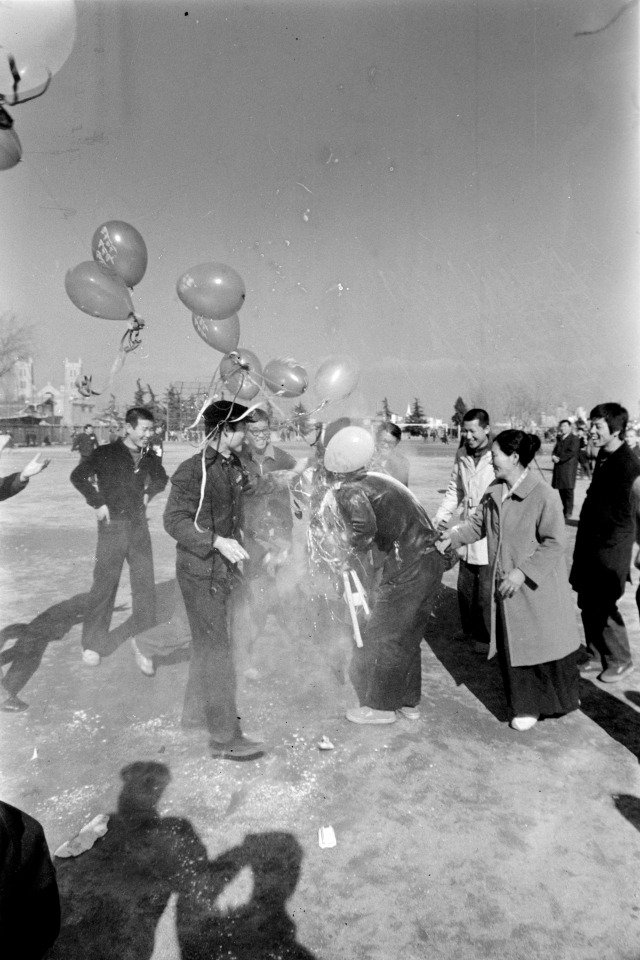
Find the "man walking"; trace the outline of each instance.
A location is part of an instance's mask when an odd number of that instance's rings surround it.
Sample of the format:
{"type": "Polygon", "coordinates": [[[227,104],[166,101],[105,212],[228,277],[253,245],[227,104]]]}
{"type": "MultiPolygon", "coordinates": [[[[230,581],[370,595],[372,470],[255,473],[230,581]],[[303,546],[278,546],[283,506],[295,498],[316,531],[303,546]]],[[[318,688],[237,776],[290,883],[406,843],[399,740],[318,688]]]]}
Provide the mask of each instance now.
{"type": "Polygon", "coordinates": [[[552,487],[558,490],[562,502],[565,521],[570,519],[573,513],[574,497],[580,450],[580,438],[572,432],[570,420],[562,419],[558,425],[558,435],[552,455],[553,468],[552,487]]]}
{"type": "Polygon", "coordinates": [[[132,613],[134,634],[143,631],[155,625],[155,591],[152,550],[145,510],[146,503],[165,488],[168,478],[158,458],[146,452],[146,443],[153,430],[153,415],[144,407],[133,407],[127,411],[125,419],[125,438],[99,447],[87,458],[83,458],[71,474],[71,481],[95,511],[98,522],[98,540],[92,587],[88,598],[82,633],[83,662],[90,666],[98,666],[106,648],[108,633],[123,565],[126,558],[129,565],[132,596],[132,613]]]}
{"type": "Polygon", "coordinates": [[[83,429],[83,432],[76,435],[71,446],[71,451],[79,451],[81,460],[88,458],[99,445],[91,424],[86,424],[83,429]]]}
{"type": "MultiPolygon", "coordinates": [[[[491,455],[489,414],[482,408],[473,408],[464,414],[462,427],[463,444],[457,450],[453,468],[445,496],[434,518],[434,522],[439,530],[445,530],[455,510],[459,512],[463,521],[473,515],[488,487],[495,478],[491,455]]],[[[462,629],[455,639],[475,641],[475,652],[489,653],[490,598],[491,594],[491,573],[488,563],[487,543],[486,538],[458,550],[460,561],[457,587],[462,629]]]]}
{"type": "Polygon", "coordinates": [[[227,401],[217,401],[206,407],[203,417],[206,433],[206,445],[202,452],[182,463],[172,477],[170,494],[164,514],[165,529],[177,542],[177,579],[184,601],[191,631],[192,648],[182,721],[184,727],[206,727],[209,732],[212,757],[233,760],[253,760],[263,754],[263,745],[246,738],[241,731],[236,702],[236,679],[229,625],[231,599],[239,579],[237,565],[250,557],[242,544],[243,492],[250,484],[237,455],[244,441],[247,407],[227,401]]]}
{"type": "Polygon", "coordinates": [[[583,676],[596,676],[605,683],[618,682],[633,670],[629,641],[623,619],[617,607],[617,602],[623,594],[629,573],[635,530],[635,520],[631,494],[634,482],[640,474],[640,465],[623,439],[628,419],[628,411],[618,403],[601,403],[591,411],[590,436],[598,452],[593,478],[581,511],[576,539],[570,582],[577,594],[585,633],[587,660],[581,668],[583,676]]]}

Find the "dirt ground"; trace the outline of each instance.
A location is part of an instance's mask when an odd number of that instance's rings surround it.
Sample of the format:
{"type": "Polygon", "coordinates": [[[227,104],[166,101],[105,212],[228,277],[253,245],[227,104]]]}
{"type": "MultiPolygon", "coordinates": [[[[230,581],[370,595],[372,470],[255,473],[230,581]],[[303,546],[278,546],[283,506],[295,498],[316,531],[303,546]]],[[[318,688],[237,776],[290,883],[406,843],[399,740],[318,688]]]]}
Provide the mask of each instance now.
{"type": "MultiPolygon", "coordinates": [[[[124,574],[113,624],[113,653],[94,669],[82,665],[76,601],[90,586],[96,534],[94,515],[67,480],[76,459],[67,449],[53,449],[51,466],[20,495],[0,505],[2,634],[6,647],[18,631],[9,625],[37,623],[51,637],[38,672],[20,694],[31,706],[21,715],[2,714],[0,795],[42,821],[52,851],[98,813],[112,814],[108,834],[80,858],[56,861],[63,901],[63,931],[50,956],[59,960],[154,960],[299,957],[320,960],[638,960],[640,956],[640,669],[616,688],[582,680],[582,710],[563,719],[541,722],[527,734],[510,731],[497,667],[450,637],[459,626],[455,593],[456,569],[446,574],[423,652],[422,718],[382,727],[359,727],[345,721],[343,712],[357,700],[332,651],[314,633],[311,614],[285,631],[270,617],[257,656],[258,680],[240,679],[240,708],[245,732],[262,734],[270,746],[265,758],[241,765],[209,758],[203,733],[182,733],[179,721],[187,664],[178,656],[149,679],[137,670],[127,638],[131,596],[124,574]],[[321,850],[317,833],[322,826],[333,826],[337,846],[321,850]],[[335,749],[319,751],[321,737],[329,737],[335,749]]],[[[454,449],[403,441],[411,466],[413,489],[433,515],[449,475],[454,449]]],[[[163,495],[149,509],[160,600],[173,576],[174,544],[162,531],[163,495]]],[[[640,646],[634,574],[622,605],[639,666],[640,646]]],[[[2,473],[19,469],[31,454],[17,449],[3,454],[2,473]]],[[[192,451],[170,444],[164,457],[168,473],[192,451]]],[[[584,496],[586,481],[578,480],[578,505],[584,496]]],[[[569,559],[576,528],[569,526],[569,559]]]]}

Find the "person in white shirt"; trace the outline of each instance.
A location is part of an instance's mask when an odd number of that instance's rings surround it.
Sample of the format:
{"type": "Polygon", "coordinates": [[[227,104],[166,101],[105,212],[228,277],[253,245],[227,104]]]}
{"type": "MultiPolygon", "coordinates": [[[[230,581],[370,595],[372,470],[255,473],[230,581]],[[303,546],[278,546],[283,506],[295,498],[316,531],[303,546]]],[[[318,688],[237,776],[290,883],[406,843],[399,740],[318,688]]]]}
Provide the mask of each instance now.
{"type": "MultiPolygon", "coordinates": [[[[458,512],[463,521],[473,516],[486,490],[495,478],[492,462],[489,414],[482,408],[473,408],[464,415],[462,427],[463,442],[457,451],[451,476],[444,498],[434,518],[434,522],[440,530],[446,529],[454,513],[458,512]]],[[[486,538],[458,549],[460,560],[457,586],[462,628],[455,639],[472,641],[477,652],[488,653],[490,614],[491,577],[488,559],[486,538]]]]}

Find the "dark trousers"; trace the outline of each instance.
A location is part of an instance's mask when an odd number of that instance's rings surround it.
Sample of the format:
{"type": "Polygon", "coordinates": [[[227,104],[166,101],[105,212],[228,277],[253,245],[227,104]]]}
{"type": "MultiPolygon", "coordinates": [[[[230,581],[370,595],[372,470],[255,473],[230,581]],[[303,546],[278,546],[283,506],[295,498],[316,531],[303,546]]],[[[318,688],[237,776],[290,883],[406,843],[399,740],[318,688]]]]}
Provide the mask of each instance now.
{"type": "Polygon", "coordinates": [[[100,522],[98,528],[98,539],[92,587],[88,598],[82,633],[82,647],[103,654],[106,650],[109,630],[119,583],[125,559],[129,566],[132,597],[132,617],[134,634],[155,626],[155,589],[151,541],[146,518],[135,521],[117,516],[108,523],[100,522]]]}
{"type": "Polygon", "coordinates": [[[488,644],[490,639],[491,595],[491,568],[489,564],[480,565],[468,563],[460,559],[457,587],[462,628],[465,634],[473,636],[475,640],[488,644]]]}
{"type": "Polygon", "coordinates": [[[404,706],[417,706],[421,697],[421,658],[420,647],[436,597],[444,568],[444,559],[435,551],[424,557],[411,578],[402,582],[385,582],[384,577],[374,596],[370,619],[362,631],[363,647],[355,649],[349,673],[361,705],[380,710],[397,710],[404,706]]]}
{"type": "Polygon", "coordinates": [[[191,630],[192,646],[182,720],[185,726],[206,726],[213,740],[225,744],[241,732],[236,703],[236,675],[229,626],[229,610],[231,586],[224,573],[212,580],[195,579],[178,570],[177,576],[191,630]]]}
{"type": "Polygon", "coordinates": [[[574,488],[569,489],[557,489],[563,505],[563,511],[565,519],[570,519],[572,515],[574,506],[574,488]]]}
{"type": "Polygon", "coordinates": [[[585,635],[588,657],[593,660],[601,660],[605,669],[609,666],[625,665],[632,660],[629,641],[624,621],[617,607],[617,597],[607,597],[602,590],[591,594],[579,594],[578,599],[585,635]]]}

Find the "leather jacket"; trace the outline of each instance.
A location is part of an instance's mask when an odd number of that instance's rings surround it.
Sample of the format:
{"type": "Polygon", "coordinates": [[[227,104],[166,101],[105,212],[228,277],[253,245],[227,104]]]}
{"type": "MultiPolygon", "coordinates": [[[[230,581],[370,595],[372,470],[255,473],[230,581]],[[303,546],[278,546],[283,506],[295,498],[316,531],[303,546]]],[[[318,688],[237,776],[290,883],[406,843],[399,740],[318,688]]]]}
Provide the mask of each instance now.
{"type": "Polygon", "coordinates": [[[382,580],[400,582],[411,578],[426,555],[436,552],[434,545],[438,535],[424,508],[409,489],[389,476],[362,470],[335,484],[334,493],[338,508],[347,526],[351,549],[355,553],[367,551],[374,545],[385,555],[382,580]]]}

